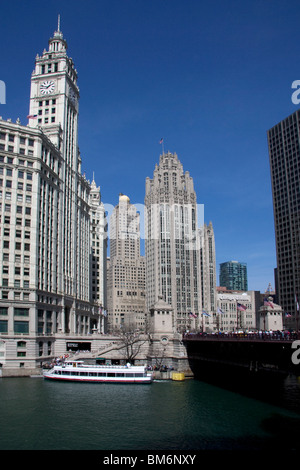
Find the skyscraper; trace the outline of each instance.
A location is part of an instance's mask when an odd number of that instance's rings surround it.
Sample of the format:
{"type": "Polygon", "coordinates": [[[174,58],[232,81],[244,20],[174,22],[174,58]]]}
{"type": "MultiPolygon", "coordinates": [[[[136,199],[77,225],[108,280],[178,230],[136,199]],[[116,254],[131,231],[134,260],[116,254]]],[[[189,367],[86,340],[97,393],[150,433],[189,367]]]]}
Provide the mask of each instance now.
{"type": "Polygon", "coordinates": [[[119,203],[115,206],[110,219],[110,255],[108,271],[108,319],[110,331],[124,327],[142,329],[145,327],[145,261],[144,257],[140,255],[140,216],[135,206],[131,204],[128,196],[121,194],[119,196],[119,203]]]}
{"type": "Polygon", "coordinates": [[[99,319],[100,321],[100,330],[103,334],[106,330],[107,310],[107,251],[107,223],[104,205],[101,201],[101,195],[100,188],[96,186],[94,179],[92,180],[89,198],[90,214],[91,251],[90,262],[90,299],[95,308],[98,309],[101,314],[99,319]]]}
{"type": "Polygon", "coordinates": [[[300,262],[300,195],[299,191],[300,183],[300,111],[297,111],[276,125],[267,132],[270,162],[274,217],[277,261],[277,274],[278,302],[282,307],[285,313],[289,315],[286,319],[286,323],[292,327],[298,327],[300,284],[300,274],[299,270],[300,262]]]}
{"type": "Polygon", "coordinates": [[[176,154],[164,153],[160,156],[159,165],[155,166],[153,179],[147,177],[146,182],[145,209],[145,241],[147,310],[153,306],[160,296],[173,307],[175,323],[174,327],[179,330],[184,330],[199,323],[201,311],[201,286],[199,244],[197,225],[197,204],[193,181],[188,172],[183,173],[183,167],[176,154]]]}
{"type": "MultiPolygon", "coordinates": [[[[90,203],[91,185],[81,172],[81,159],[78,147],[78,110],[79,90],[77,84],[77,73],[72,60],[67,55],[67,44],[58,24],[57,30],[49,41],[49,47],[41,56],[37,55],[31,80],[29,122],[28,126],[21,125],[18,119],[16,123],[0,120],[0,258],[2,268],[0,274],[0,335],[1,363],[4,367],[33,368],[47,357],[58,355],[66,350],[69,338],[82,338],[87,350],[91,342],[88,336],[92,331],[100,331],[101,315],[98,306],[103,299],[91,299],[91,272],[90,267],[92,230],[90,224],[91,208],[90,203]]],[[[93,199],[93,211],[100,205],[100,199],[93,199]]]]}
{"type": "Polygon", "coordinates": [[[247,271],[247,267],[246,263],[235,261],[229,261],[220,264],[220,286],[226,287],[229,290],[248,291],[247,271]]]}
{"type": "MultiPolygon", "coordinates": [[[[216,313],[217,298],[216,285],[216,263],[215,240],[212,222],[208,225],[204,224],[199,230],[200,244],[200,262],[201,284],[202,305],[205,311],[210,314],[216,313]]],[[[207,316],[206,320],[209,324],[208,318],[207,316]]]]}

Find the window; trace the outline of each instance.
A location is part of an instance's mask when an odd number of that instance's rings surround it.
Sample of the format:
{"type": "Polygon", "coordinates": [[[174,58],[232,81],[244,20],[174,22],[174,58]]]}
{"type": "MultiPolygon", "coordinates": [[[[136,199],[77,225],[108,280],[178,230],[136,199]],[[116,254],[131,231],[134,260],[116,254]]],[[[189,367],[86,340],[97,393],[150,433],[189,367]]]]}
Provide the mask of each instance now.
{"type": "Polygon", "coordinates": [[[29,316],[29,309],[27,308],[14,308],[14,315],[19,316],[29,316]]]}
{"type": "Polygon", "coordinates": [[[6,320],[0,320],[0,333],[7,333],[8,331],[8,321],[6,320]]]}
{"type": "Polygon", "coordinates": [[[28,334],[29,332],[29,322],[27,321],[15,321],[14,324],[14,332],[17,334],[28,334]]]}

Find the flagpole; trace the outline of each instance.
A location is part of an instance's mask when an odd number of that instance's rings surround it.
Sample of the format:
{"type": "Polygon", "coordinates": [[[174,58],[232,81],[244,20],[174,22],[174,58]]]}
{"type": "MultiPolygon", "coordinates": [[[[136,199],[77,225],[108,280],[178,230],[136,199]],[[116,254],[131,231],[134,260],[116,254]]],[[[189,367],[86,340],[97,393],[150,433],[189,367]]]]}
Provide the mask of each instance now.
{"type": "Polygon", "coordinates": [[[164,155],[164,140],[165,139],[161,138],[160,143],[162,146],[162,152],[164,155]]]}

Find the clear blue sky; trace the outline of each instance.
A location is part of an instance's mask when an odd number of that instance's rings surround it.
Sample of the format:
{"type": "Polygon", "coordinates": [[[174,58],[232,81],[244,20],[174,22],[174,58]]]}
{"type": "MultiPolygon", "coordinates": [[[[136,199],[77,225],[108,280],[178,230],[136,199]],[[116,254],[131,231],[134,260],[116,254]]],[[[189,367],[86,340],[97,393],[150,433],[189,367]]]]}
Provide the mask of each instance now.
{"type": "Polygon", "coordinates": [[[61,14],[61,29],[68,44],[68,53],[73,59],[79,75],[78,83],[80,88],[79,144],[86,176],[91,180],[94,170],[96,182],[101,188],[103,202],[116,205],[120,191],[127,194],[133,203],[144,204],[145,178],[152,175],[161,151],[160,138],[164,137],[164,149],[177,153],[185,169],[193,177],[198,203],[204,205],[205,223],[212,221],[215,233],[217,264],[231,259],[247,262],[249,289],[265,291],[270,281],[274,288],[274,268],[276,264],[273,213],[266,131],[297,109],[291,100],[293,81],[300,79],[300,30],[299,26],[300,4],[297,0],[208,1],[196,0],[65,0],[57,1],[19,0],[12,2],[1,2],[1,58],[0,79],[6,82],[6,105],[0,105],[0,114],[5,119],[20,119],[25,125],[29,107],[30,80],[36,54],[41,54],[57,27],[57,15],[61,14]]]}

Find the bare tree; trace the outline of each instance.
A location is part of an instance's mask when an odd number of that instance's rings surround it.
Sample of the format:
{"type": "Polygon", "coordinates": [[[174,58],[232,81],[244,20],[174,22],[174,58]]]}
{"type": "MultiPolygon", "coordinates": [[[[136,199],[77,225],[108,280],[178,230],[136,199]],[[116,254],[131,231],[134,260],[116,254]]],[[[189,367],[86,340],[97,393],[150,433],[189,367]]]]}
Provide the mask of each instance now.
{"type": "Polygon", "coordinates": [[[122,327],[114,332],[119,338],[118,345],[113,349],[118,349],[123,356],[126,362],[133,363],[135,358],[137,357],[140,352],[143,345],[147,343],[149,339],[148,335],[143,332],[138,330],[132,325],[128,324],[129,325],[122,325],[122,327]]]}

